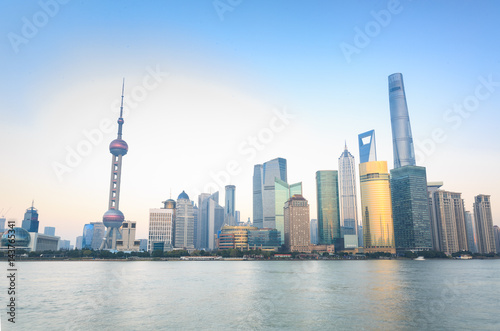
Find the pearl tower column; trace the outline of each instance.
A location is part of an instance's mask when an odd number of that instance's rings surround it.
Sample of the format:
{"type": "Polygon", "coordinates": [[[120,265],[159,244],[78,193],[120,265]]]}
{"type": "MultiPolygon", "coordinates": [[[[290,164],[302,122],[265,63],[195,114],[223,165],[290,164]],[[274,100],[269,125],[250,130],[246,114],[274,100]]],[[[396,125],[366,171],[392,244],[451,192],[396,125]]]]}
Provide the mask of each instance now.
{"type": "Polygon", "coordinates": [[[111,177],[110,184],[110,190],[108,210],[103,216],[103,222],[106,227],[106,236],[101,246],[101,249],[116,250],[116,242],[121,236],[120,228],[124,220],[124,215],[119,209],[120,184],[121,176],[122,157],[128,153],[128,145],[122,138],[122,128],[124,121],[122,117],[123,113],[123,101],[124,83],[122,89],[120,112],[120,116],[117,121],[118,125],[118,133],[117,138],[111,142],[109,148],[112,155],[111,177]]]}

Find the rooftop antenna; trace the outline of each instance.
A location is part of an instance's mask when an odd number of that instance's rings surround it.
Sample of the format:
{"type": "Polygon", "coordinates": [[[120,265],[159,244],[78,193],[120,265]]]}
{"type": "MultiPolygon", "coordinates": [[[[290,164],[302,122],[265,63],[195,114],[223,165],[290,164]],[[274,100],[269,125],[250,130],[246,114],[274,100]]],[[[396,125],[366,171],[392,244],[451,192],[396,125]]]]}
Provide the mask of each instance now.
{"type": "Polygon", "coordinates": [[[122,137],[122,128],[124,121],[122,117],[123,115],[123,108],[124,90],[124,86],[125,78],[123,78],[122,87],[121,103],[120,108],[120,116],[118,120],[119,127],[118,128],[118,139],[121,139],[122,137]]]}

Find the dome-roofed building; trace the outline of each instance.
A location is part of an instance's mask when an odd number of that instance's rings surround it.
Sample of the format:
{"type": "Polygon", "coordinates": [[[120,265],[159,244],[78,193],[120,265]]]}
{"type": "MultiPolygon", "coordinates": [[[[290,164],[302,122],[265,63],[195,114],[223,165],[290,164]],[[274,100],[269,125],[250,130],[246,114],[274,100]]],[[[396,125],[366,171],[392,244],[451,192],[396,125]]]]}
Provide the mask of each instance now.
{"type": "Polygon", "coordinates": [[[183,192],[179,195],[177,200],[184,199],[189,200],[189,196],[184,192],[186,191],[181,191],[183,192]]]}
{"type": "MultiPolygon", "coordinates": [[[[27,248],[30,244],[31,239],[30,235],[28,231],[20,227],[14,227],[15,242],[14,244],[10,243],[11,245],[16,247],[17,248],[27,248]]],[[[1,238],[1,246],[6,248],[9,244],[9,230],[6,230],[3,234],[1,238]]],[[[10,234],[12,235],[12,231],[10,234]]]]}
{"type": "Polygon", "coordinates": [[[164,209],[175,209],[176,205],[176,204],[175,200],[171,199],[169,199],[167,200],[162,202],[164,205],[164,209]]]}

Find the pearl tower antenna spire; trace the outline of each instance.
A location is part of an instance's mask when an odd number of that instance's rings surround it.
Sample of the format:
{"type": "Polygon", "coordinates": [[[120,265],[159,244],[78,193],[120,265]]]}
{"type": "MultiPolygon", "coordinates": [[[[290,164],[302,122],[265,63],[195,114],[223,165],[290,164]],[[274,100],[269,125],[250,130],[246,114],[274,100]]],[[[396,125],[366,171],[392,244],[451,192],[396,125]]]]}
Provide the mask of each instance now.
{"type": "Polygon", "coordinates": [[[121,233],[120,229],[125,218],[123,214],[119,209],[120,186],[121,178],[122,157],[128,153],[128,145],[122,138],[122,129],[124,122],[123,117],[124,82],[123,78],[121,101],[120,112],[120,116],[117,121],[118,125],[118,133],[117,138],[111,142],[109,147],[112,159],[109,202],[108,206],[108,210],[103,216],[103,222],[106,227],[106,236],[101,246],[101,249],[116,250],[116,241],[121,238],[121,233]]]}

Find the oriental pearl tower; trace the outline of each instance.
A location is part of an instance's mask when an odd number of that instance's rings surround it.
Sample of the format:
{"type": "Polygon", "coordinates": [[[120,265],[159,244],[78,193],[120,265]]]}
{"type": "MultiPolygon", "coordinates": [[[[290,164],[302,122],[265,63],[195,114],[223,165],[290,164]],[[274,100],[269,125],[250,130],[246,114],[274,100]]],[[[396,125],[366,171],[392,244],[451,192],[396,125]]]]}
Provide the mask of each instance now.
{"type": "Polygon", "coordinates": [[[122,157],[128,153],[128,145],[122,138],[122,128],[124,121],[122,117],[123,113],[124,83],[123,80],[120,112],[120,116],[117,121],[118,125],[118,133],[117,138],[111,142],[109,148],[112,155],[112,161],[109,202],[108,211],[103,216],[103,222],[106,227],[106,236],[102,244],[100,249],[116,250],[116,243],[117,239],[121,239],[121,233],[120,228],[124,220],[124,214],[119,209],[120,182],[121,178],[121,173],[122,157]]]}

